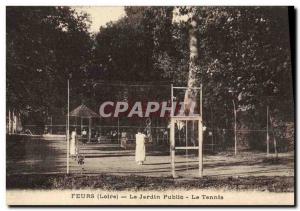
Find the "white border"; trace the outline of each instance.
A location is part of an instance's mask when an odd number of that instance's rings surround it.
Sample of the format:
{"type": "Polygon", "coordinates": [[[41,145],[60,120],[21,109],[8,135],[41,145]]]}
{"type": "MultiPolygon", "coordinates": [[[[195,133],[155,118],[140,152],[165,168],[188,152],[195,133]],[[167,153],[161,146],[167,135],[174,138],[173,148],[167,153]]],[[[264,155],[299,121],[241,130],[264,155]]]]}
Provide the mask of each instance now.
{"type": "MultiPolygon", "coordinates": [[[[225,0],[221,1],[217,0],[163,0],[165,1],[157,0],[140,1],[126,0],[101,0],[101,4],[99,0],[84,0],[79,1],[65,0],[53,0],[49,1],[33,0],[28,1],[20,0],[12,0],[10,1],[6,0],[1,2],[0,13],[1,20],[0,18],[1,33],[0,38],[1,51],[0,55],[1,61],[0,65],[1,69],[0,80],[0,97],[1,101],[0,110],[1,115],[0,120],[0,133],[1,137],[0,142],[1,142],[0,149],[1,158],[0,167],[2,170],[0,176],[1,185],[0,198],[0,205],[3,210],[8,210],[8,207],[6,205],[6,196],[5,192],[6,190],[5,179],[6,175],[5,171],[6,167],[5,162],[6,158],[5,133],[5,109],[6,103],[5,96],[6,98],[5,64],[6,59],[5,58],[5,30],[5,6],[13,6],[40,5],[46,6],[55,5],[82,6],[113,6],[134,5],[138,6],[149,5],[230,5],[251,6],[255,6],[259,5],[263,6],[268,6],[272,5],[277,6],[282,5],[287,6],[287,5],[296,7],[296,9],[299,8],[299,0],[263,0],[265,1],[257,0],[251,0],[253,1],[246,0],[242,1],[238,0],[225,0]]],[[[300,21],[296,20],[296,36],[299,26],[299,22],[300,21]]],[[[297,96],[299,99],[299,91],[297,88],[297,96]]],[[[299,61],[299,54],[295,54],[297,55],[297,61],[299,61]]],[[[263,208],[254,208],[257,210],[263,210],[263,208]]],[[[96,208],[102,210],[107,208],[100,207],[102,208],[96,208]]],[[[297,81],[299,81],[299,73],[297,76],[297,81]]],[[[63,208],[55,208],[58,210],[63,210],[63,208]]],[[[41,210],[45,208],[37,208],[37,210],[41,210]]],[[[86,208],[79,208],[79,210],[83,210],[86,208]]],[[[155,208],[155,210],[162,210],[159,208],[155,208]]],[[[299,129],[299,124],[297,124],[297,129],[299,129]]],[[[207,209],[205,208],[195,208],[198,209],[207,209]]],[[[299,161],[297,167],[299,170],[299,161]]],[[[298,41],[297,47],[299,47],[299,43],[298,41]]],[[[209,210],[213,210],[210,207],[209,210]]],[[[218,208],[213,208],[214,210],[218,208]]],[[[297,182],[299,183],[299,179],[297,182]]],[[[299,147],[298,150],[299,153],[299,147]]]]}

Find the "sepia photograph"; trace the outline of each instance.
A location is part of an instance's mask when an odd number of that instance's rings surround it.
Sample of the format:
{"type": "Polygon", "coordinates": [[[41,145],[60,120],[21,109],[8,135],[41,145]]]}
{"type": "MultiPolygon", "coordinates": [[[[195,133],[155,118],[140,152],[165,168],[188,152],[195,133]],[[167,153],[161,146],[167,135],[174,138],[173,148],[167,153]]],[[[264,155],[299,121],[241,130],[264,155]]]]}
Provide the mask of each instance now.
{"type": "Polygon", "coordinates": [[[60,205],[73,206],[231,206],[295,206],[295,53],[295,8],[291,6],[175,6],[6,6],[6,77],[6,202],[8,206],[60,205]]]}

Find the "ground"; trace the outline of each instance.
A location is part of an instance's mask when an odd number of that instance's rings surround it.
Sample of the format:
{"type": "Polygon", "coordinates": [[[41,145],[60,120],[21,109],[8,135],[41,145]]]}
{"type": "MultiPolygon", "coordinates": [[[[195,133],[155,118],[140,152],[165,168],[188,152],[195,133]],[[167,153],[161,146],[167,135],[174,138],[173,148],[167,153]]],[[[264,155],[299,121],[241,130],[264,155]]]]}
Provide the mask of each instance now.
{"type": "MultiPolygon", "coordinates": [[[[118,144],[87,144],[81,146],[81,154],[84,155],[84,164],[80,165],[76,160],[71,159],[70,164],[70,172],[72,176],[66,176],[66,145],[65,141],[25,140],[14,141],[10,140],[7,144],[7,186],[13,188],[18,188],[18,182],[23,178],[44,175],[47,181],[55,179],[55,185],[61,187],[58,183],[64,182],[69,184],[66,178],[75,178],[79,181],[87,177],[96,177],[101,175],[101,178],[95,179],[103,183],[107,182],[103,175],[114,178],[114,183],[118,183],[126,178],[127,182],[131,180],[146,180],[140,178],[148,178],[151,184],[160,184],[164,178],[166,183],[171,177],[170,157],[166,148],[162,149],[158,148],[148,147],[147,158],[145,164],[141,166],[136,164],[134,160],[134,148],[126,150],[121,149],[118,144]]],[[[186,180],[199,187],[204,185],[204,181],[208,183],[214,182],[212,186],[218,185],[222,186],[233,183],[235,186],[247,183],[252,186],[257,187],[259,183],[262,187],[273,188],[276,183],[284,185],[278,189],[285,191],[293,191],[294,163],[293,153],[279,153],[279,159],[267,158],[264,152],[250,152],[244,151],[235,156],[231,153],[225,152],[212,155],[204,154],[204,179],[199,184],[198,174],[198,164],[197,157],[189,154],[188,159],[184,154],[176,156],[176,172],[179,177],[178,182],[186,184],[186,180]],[[198,183],[194,183],[196,179],[198,183]]],[[[23,183],[22,187],[27,187],[23,183]]],[[[108,180],[108,184],[112,183],[108,180]]]]}

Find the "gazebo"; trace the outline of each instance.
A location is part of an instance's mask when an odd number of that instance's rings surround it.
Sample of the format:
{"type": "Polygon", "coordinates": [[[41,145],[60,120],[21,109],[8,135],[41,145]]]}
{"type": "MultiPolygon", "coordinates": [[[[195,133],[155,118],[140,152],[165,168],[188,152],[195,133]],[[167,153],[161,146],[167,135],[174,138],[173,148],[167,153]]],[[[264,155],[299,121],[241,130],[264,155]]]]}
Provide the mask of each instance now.
{"type": "Polygon", "coordinates": [[[91,138],[91,134],[92,118],[100,118],[100,116],[92,110],[85,105],[83,104],[82,104],[76,108],[69,113],[69,116],[78,117],[80,117],[80,128],[82,133],[83,125],[83,119],[87,119],[89,120],[88,133],[88,142],[90,142],[91,138]]]}

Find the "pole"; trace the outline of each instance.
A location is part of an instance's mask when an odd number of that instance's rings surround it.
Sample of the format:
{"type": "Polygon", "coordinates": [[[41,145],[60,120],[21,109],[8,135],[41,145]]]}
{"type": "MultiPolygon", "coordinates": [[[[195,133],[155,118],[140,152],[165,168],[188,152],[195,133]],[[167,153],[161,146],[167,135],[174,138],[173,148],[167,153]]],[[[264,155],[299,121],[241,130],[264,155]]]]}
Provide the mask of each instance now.
{"type": "Polygon", "coordinates": [[[278,158],[277,144],[277,142],[275,136],[274,130],[273,128],[273,133],[274,147],[275,157],[278,158]]]}
{"type": "Polygon", "coordinates": [[[270,122],[272,127],[272,131],[274,144],[274,149],[275,157],[278,158],[277,143],[275,135],[273,123],[273,119],[271,115],[270,116],[270,122]]]}
{"type": "MultiPolygon", "coordinates": [[[[159,132],[158,128],[155,129],[156,133],[156,144],[159,144],[159,132]]],[[[158,121],[156,118],[156,126],[158,126],[158,121]]]]}
{"type": "Polygon", "coordinates": [[[203,96],[201,95],[203,95],[202,90],[202,85],[201,83],[200,96],[200,111],[201,117],[203,117],[202,112],[202,100],[203,96]]]}
{"type": "Polygon", "coordinates": [[[119,116],[118,118],[118,123],[117,134],[118,140],[118,144],[120,144],[119,133],[119,116]]]}
{"type": "Polygon", "coordinates": [[[69,137],[69,102],[70,104],[69,99],[69,80],[68,78],[67,85],[67,90],[68,88],[67,93],[68,93],[67,95],[68,99],[67,112],[67,133],[66,135],[67,139],[67,174],[69,174],[69,140],[70,142],[69,137]]]}
{"type": "Polygon", "coordinates": [[[214,131],[213,118],[212,105],[210,106],[211,118],[211,132],[212,132],[211,136],[212,134],[211,139],[211,145],[212,143],[211,147],[212,153],[214,149],[214,131]]]}
{"type": "Polygon", "coordinates": [[[192,126],[193,136],[192,135],[193,141],[192,139],[193,143],[194,147],[196,143],[195,139],[196,141],[195,136],[195,122],[193,119],[192,124],[193,122],[192,126]]]}
{"type": "Polygon", "coordinates": [[[200,114],[201,114],[200,118],[198,122],[198,138],[199,142],[198,145],[199,151],[198,149],[199,165],[199,177],[202,177],[203,175],[203,121],[202,104],[202,84],[201,82],[200,99],[200,114]]]}
{"type": "Polygon", "coordinates": [[[89,132],[88,141],[90,144],[91,138],[91,131],[92,133],[91,129],[92,125],[91,124],[91,118],[89,118],[89,132]]]}
{"type": "Polygon", "coordinates": [[[267,136],[266,137],[267,141],[266,139],[267,143],[267,156],[269,156],[269,128],[268,124],[269,120],[269,106],[267,106],[267,136]]]}
{"type": "Polygon", "coordinates": [[[237,154],[237,133],[236,135],[237,131],[237,119],[236,115],[237,116],[236,112],[236,108],[234,100],[232,100],[234,108],[234,132],[235,146],[235,157],[237,154]]]}
{"type": "Polygon", "coordinates": [[[173,106],[173,84],[171,84],[171,106],[170,123],[170,147],[171,165],[171,170],[173,178],[176,178],[175,165],[175,123],[173,117],[174,113],[173,106]]]}
{"type": "Polygon", "coordinates": [[[202,116],[201,116],[198,122],[198,130],[199,144],[198,142],[199,148],[198,156],[199,158],[199,177],[202,177],[203,175],[203,127],[202,116]]]}
{"type": "Polygon", "coordinates": [[[173,178],[176,178],[177,177],[175,171],[175,125],[173,117],[172,119],[171,117],[170,133],[170,146],[171,162],[171,169],[173,178]]]}
{"type": "Polygon", "coordinates": [[[173,109],[173,84],[171,84],[171,112],[170,116],[172,119],[173,114],[174,116],[175,111],[173,109]]]}
{"type": "Polygon", "coordinates": [[[80,117],[80,129],[81,131],[80,132],[82,138],[83,125],[83,119],[84,118],[80,117]]]}
{"type": "Polygon", "coordinates": [[[54,133],[53,132],[53,120],[51,115],[51,123],[50,134],[54,133]]]}
{"type": "Polygon", "coordinates": [[[186,156],[185,154],[186,158],[185,161],[186,159],[186,170],[188,170],[188,151],[187,146],[188,148],[188,142],[187,137],[188,139],[188,132],[187,127],[188,123],[187,125],[187,119],[185,122],[185,132],[186,132],[185,136],[185,140],[186,144],[185,142],[186,146],[186,156]]]}
{"type": "Polygon", "coordinates": [[[101,116],[99,119],[99,135],[100,139],[99,139],[101,142],[101,131],[102,133],[101,128],[101,116]]]}
{"type": "Polygon", "coordinates": [[[10,108],[8,113],[9,113],[8,127],[8,132],[10,135],[12,130],[11,127],[12,123],[11,122],[11,113],[10,108]]]}
{"type": "Polygon", "coordinates": [[[16,126],[15,113],[16,112],[12,111],[12,134],[15,134],[16,130],[16,126]]]}

